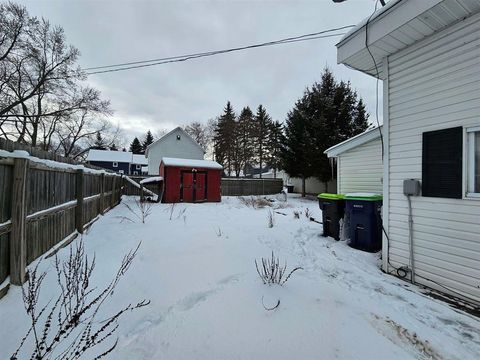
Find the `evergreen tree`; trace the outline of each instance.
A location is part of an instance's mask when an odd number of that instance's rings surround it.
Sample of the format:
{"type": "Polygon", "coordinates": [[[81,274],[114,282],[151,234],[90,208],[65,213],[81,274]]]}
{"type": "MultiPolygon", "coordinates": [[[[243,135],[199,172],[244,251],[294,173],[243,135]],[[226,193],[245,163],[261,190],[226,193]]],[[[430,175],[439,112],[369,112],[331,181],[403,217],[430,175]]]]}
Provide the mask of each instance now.
{"type": "Polygon", "coordinates": [[[298,100],[293,109],[288,113],[286,121],[284,138],[282,140],[281,153],[280,153],[282,168],[292,177],[298,177],[302,179],[302,196],[305,196],[305,179],[313,175],[314,171],[312,162],[310,158],[311,143],[313,142],[307,116],[305,116],[305,108],[308,95],[306,92],[303,98],[298,100]]]}
{"type": "Polygon", "coordinates": [[[103,138],[101,135],[102,134],[98,131],[96,134],[95,140],[92,149],[105,150],[107,149],[105,140],[103,138]]]}
{"type": "Polygon", "coordinates": [[[154,139],[152,134],[150,130],[149,129],[144,140],[142,144],[142,149],[144,154],[148,146],[154,142],[154,139]]]}
{"type": "Polygon", "coordinates": [[[228,100],[223,113],[218,119],[214,133],[214,152],[216,161],[223,165],[225,173],[230,176],[233,170],[233,144],[235,136],[235,126],[236,128],[235,114],[230,102],[228,100]]]}
{"type": "Polygon", "coordinates": [[[130,145],[130,149],[128,150],[134,154],[142,154],[143,152],[142,144],[140,142],[136,136],[130,145]]]}
{"type": "Polygon", "coordinates": [[[268,150],[268,155],[267,164],[273,168],[274,174],[274,178],[276,178],[276,172],[280,167],[280,159],[281,147],[283,135],[283,128],[282,124],[278,121],[273,121],[270,125],[268,136],[267,146],[268,150]]]}
{"type": "Polygon", "coordinates": [[[238,160],[236,166],[236,176],[238,177],[242,169],[245,175],[247,164],[251,164],[253,162],[254,152],[254,116],[252,111],[248,106],[243,108],[238,118],[236,129],[236,133],[238,152],[239,153],[238,160]]]}
{"type": "Polygon", "coordinates": [[[330,70],[324,69],[320,83],[314,83],[312,87],[307,89],[288,116],[285,132],[285,143],[282,149],[281,154],[283,167],[290,176],[303,178],[302,195],[305,195],[304,180],[310,176],[314,176],[326,183],[331,180],[334,172],[324,151],[328,148],[351,137],[361,133],[368,128],[368,117],[363,102],[352,89],[350,83],[337,82],[330,70]],[[294,164],[297,157],[298,163],[294,164]]]}
{"type": "Polygon", "coordinates": [[[268,141],[269,135],[269,131],[271,127],[272,120],[262,105],[259,105],[255,117],[255,124],[254,128],[255,132],[254,136],[255,142],[254,147],[256,156],[260,169],[260,177],[262,179],[263,165],[265,165],[265,161],[269,156],[268,141]]]}
{"type": "Polygon", "coordinates": [[[118,151],[118,149],[115,143],[112,143],[112,144],[109,149],[112,151],[118,151]]]}

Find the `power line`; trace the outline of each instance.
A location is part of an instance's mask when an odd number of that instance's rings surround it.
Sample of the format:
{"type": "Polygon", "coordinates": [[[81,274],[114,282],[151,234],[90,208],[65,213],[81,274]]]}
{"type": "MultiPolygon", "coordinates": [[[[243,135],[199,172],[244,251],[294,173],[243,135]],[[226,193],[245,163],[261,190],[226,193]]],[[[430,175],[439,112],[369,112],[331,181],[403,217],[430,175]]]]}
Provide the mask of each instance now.
{"type": "Polygon", "coordinates": [[[324,34],[344,30],[355,26],[353,25],[349,25],[347,26],[339,27],[308,34],[272,41],[256,44],[220,50],[214,51],[196,53],[184,55],[154,59],[116,64],[94,67],[86,68],[83,70],[97,70],[99,71],[87,72],[88,75],[128,70],[176,62],[181,62],[202,57],[212,56],[227,53],[262,47],[284,44],[295,42],[305,41],[343,35],[346,33],[339,33],[323,35],[324,34]]]}

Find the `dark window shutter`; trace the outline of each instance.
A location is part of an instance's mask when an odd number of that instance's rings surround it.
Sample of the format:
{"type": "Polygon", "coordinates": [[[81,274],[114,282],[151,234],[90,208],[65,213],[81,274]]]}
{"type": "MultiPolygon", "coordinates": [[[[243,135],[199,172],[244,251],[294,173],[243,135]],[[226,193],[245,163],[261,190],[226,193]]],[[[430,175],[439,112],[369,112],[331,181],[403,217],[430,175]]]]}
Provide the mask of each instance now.
{"type": "Polygon", "coordinates": [[[463,131],[462,127],[453,128],[423,133],[422,173],[422,195],[428,197],[457,198],[462,198],[462,157],[463,131]]]}

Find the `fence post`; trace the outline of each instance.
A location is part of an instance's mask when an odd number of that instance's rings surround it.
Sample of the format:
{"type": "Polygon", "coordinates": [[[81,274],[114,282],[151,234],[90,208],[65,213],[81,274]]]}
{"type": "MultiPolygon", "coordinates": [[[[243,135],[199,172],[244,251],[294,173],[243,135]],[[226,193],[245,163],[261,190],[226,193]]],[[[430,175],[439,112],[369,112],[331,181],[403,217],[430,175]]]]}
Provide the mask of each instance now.
{"type": "Polygon", "coordinates": [[[75,221],[76,229],[81,235],[83,232],[83,221],[84,195],[83,188],[84,178],[83,169],[78,169],[76,175],[76,195],[77,205],[75,211],[75,221]]]}
{"type": "Polygon", "coordinates": [[[115,203],[115,192],[116,186],[115,188],[116,177],[117,176],[113,175],[112,182],[112,194],[111,198],[110,207],[113,208],[115,203]]]}
{"type": "Polygon", "coordinates": [[[104,214],[105,205],[104,201],[105,183],[105,175],[103,172],[101,175],[100,194],[99,206],[100,206],[99,214],[104,214]]]}
{"type": "Polygon", "coordinates": [[[12,222],[10,241],[10,283],[14,285],[22,285],[26,279],[25,278],[27,256],[26,251],[26,238],[25,234],[26,228],[26,187],[27,181],[28,159],[16,158],[14,162],[12,197],[11,223],[12,222]]]}

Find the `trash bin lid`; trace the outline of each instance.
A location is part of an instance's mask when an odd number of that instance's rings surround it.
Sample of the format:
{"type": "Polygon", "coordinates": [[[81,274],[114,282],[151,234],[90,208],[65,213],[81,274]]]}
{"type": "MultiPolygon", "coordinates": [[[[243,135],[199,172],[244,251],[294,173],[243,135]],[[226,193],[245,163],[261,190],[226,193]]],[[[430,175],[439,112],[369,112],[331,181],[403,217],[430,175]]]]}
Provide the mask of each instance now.
{"type": "Polygon", "coordinates": [[[334,200],[342,200],[344,199],[344,195],[342,194],[323,193],[322,193],[318,195],[318,199],[319,198],[334,200]]]}
{"type": "Polygon", "coordinates": [[[371,193],[348,193],[344,196],[345,200],[353,200],[372,201],[378,201],[383,200],[383,196],[379,194],[371,193]]]}

